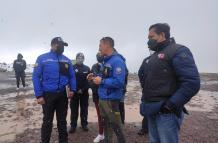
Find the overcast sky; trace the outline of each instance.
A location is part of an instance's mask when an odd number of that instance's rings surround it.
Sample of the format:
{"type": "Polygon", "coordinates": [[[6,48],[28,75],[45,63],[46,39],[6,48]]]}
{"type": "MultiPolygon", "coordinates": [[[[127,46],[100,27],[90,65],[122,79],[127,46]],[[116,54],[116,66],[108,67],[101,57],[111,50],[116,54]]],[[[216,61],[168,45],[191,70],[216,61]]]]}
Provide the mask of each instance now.
{"type": "Polygon", "coordinates": [[[18,53],[23,53],[25,60],[29,63],[34,63],[38,55],[49,51],[51,39],[56,36],[61,36],[70,46],[66,48],[65,53],[70,59],[74,59],[77,52],[84,52],[86,59],[85,63],[90,66],[96,61],[95,56],[98,49],[99,41],[103,36],[111,36],[115,41],[115,48],[126,57],[127,65],[131,72],[136,72],[144,58],[150,55],[147,46],[147,39],[148,29],[150,25],[159,22],[168,23],[171,27],[171,34],[178,43],[185,45],[190,48],[194,56],[200,72],[218,72],[218,12],[218,1],[216,0],[128,0],[49,0],[0,0],[0,62],[12,63],[18,53]]]}

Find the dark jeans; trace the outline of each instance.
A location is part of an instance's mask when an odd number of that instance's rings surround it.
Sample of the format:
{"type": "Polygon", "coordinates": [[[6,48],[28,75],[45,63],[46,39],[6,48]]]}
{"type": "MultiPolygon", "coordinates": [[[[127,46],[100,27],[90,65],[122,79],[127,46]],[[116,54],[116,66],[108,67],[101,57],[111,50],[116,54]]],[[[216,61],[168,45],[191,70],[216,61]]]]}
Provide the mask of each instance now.
{"type": "Polygon", "coordinates": [[[71,127],[75,128],[77,127],[77,123],[79,112],[79,104],[80,106],[80,113],[81,123],[82,127],[86,127],[88,124],[87,117],[88,119],[88,108],[89,96],[88,91],[81,94],[75,94],[71,100],[70,104],[71,112],[71,127]]]}
{"type": "Polygon", "coordinates": [[[16,72],[15,75],[16,76],[16,80],[17,88],[19,88],[20,82],[21,79],[23,87],[25,87],[25,72],[16,72]]]}
{"type": "Polygon", "coordinates": [[[181,118],[179,118],[174,114],[173,113],[169,114],[164,114],[160,113],[162,114],[152,115],[148,116],[148,120],[149,134],[149,142],[152,143],[178,143],[179,141],[179,132],[182,121],[184,116],[182,112],[181,118]]]}
{"type": "Polygon", "coordinates": [[[66,143],[68,142],[67,125],[66,119],[68,106],[68,100],[67,96],[65,92],[61,93],[44,93],[44,98],[46,103],[43,106],[42,104],[43,112],[43,121],[42,125],[41,134],[42,143],[49,143],[51,135],[52,129],[53,124],[54,112],[56,112],[57,125],[59,134],[59,143],[66,143]]]}

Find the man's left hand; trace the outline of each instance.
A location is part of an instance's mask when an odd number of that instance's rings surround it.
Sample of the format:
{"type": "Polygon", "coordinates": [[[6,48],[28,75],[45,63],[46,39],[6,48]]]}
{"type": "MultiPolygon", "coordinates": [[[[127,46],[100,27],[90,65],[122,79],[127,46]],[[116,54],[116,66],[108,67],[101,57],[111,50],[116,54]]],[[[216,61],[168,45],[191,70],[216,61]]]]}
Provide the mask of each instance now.
{"type": "Polygon", "coordinates": [[[180,111],[181,110],[177,109],[176,105],[175,105],[169,100],[165,102],[162,106],[160,110],[160,112],[165,114],[174,113],[175,115],[179,117],[180,115],[180,111]]]}
{"type": "Polygon", "coordinates": [[[96,85],[100,85],[102,81],[102,78],[98,76],[94,78],[93,81],[96,85]]]}

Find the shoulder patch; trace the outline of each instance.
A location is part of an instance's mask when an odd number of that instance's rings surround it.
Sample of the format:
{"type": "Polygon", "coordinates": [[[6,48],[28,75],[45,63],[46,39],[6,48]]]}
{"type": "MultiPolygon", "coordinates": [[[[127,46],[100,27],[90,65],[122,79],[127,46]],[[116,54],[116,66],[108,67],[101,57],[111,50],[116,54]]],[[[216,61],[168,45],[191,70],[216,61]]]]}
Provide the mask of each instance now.
{"type": "Polygon", "coordinates": [[[66,62],[65,64],[65,68],[69,69],[68,68],[69,66],[66,62]]]}
{"type": "Polygon", "coordinates": [[[122,73],[122,69],[119,67],[117,67],[116,70],[116,74],[121,74],[122,73]]]}

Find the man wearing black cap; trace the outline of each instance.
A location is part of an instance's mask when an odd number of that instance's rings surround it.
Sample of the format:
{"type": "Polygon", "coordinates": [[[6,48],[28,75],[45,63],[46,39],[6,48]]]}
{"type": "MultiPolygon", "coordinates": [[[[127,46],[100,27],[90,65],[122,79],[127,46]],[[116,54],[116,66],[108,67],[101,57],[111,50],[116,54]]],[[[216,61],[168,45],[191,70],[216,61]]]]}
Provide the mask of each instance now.
{"type": "Polygon", "coordinates": [[[76,90],[76,80],[74,71],[72,63],[70,59],[63,55],[64,50],[64,46],[68,46],[68,44],[63,41],[61,37],[55,37],[51,42],[51,51],[47,53],[41,55],[37,58],[33,73],[33,83],[35,95],[37,99],[38,104],[42,105],[43,113],[43,120],[41,132],[41,139],[42,143],[49,143],[52,130],[53,120],[54,116],[54,112],[56,112],[57,125],[59,134],[59,143],[68,143],[67,135],[68,137],[67,130],[67,124],[66,120],[68,105],[68,98],[72,98],[76,90]],[[69,84],[69,91],[67,95],[66,91],[67,93],[66,88],[69,84]]]}
{"type": "Polygon", "coordinates": [[[25,76],[26,62],[27,61],[23,60],[23,58],[22,54],[19,53],[17,56],[17,58],[14,62],[13,64],[13,68],[15,72],[17,86],[17,90],[19,89],[20,79],[21,79],[23,87],[25,88],[25,76]]]}
{"type": "Polygon", "coordinates": [[[81,124],[82,128],[84,131],[88,131],[87,125],[88,125],[87,119],[88,117],[88,106],[89,96],[88,91],[89,87],[89,83],[86,77],[90,72],[90,68],[82,63],[84,63],[84,54],[82,53],[78,53],[76,56],[76,63],[74,66],[76,76],[77,86],[76,94],[74,96],[71,100],[70,106],[71,108],[71,129],[70,127],[69,133],[74,133],[76,130],[79,111],[79,104],[80,106],[80,112],[81,124]]]}

